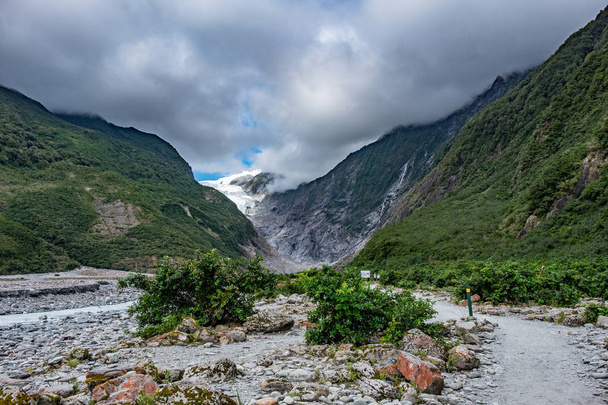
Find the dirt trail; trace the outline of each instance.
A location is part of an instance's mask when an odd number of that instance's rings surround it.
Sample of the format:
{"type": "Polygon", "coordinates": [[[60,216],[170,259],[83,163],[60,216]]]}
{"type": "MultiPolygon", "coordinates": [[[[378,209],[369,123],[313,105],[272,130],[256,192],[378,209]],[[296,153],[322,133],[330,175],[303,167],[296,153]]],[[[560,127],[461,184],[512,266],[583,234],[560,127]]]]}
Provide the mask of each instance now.
{"type": "MultiPolygon", "coordinates": [[[[577,371],[583,371],[581,361],[583,354],[574,346],[569,343],[568,333],[571,328],[546,322],[530,321],[511,316],[501,317],[477,315],[499,325],[496,331],[496,342],[491,345],[492,354],[502,372],[495,376],[496,387],[493,393],[484,394],[488,404],[510,405],[543,404],[576,404],[585,405],[606,404],[605,399],[594,395],[588,381],[580,377],[577,371]]],[[[436,302],[437,318],[442,320],[459,318],[467,314],[465,309],[443,302],[436,302]]]]}

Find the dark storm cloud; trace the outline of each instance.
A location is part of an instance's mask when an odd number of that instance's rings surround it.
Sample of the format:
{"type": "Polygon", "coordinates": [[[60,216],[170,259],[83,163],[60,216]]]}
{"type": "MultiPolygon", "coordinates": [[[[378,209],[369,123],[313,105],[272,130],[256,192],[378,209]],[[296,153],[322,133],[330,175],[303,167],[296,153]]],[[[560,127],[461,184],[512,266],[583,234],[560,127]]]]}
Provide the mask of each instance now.
{"type": "Polygon", "coordinates": [[[594,17],[606,4],[598,0],[514,0],[507,2],[481,0],[445,1],[412,0],[356,1],[261,0],[257,1],[133,1],[1,0],[0,5],[0,84],[15,88],[55,110],[97,113],[112,122],[156,133],[174,145],[197,172],[236,172],[244,169],[243,162],[253,159],[255,167],[284,174],[288,186],[323,175],[346,155],[399,124],[428,122],[451,112],[488,86],[495,76],[541,63],[572,33],[594,17]]]}

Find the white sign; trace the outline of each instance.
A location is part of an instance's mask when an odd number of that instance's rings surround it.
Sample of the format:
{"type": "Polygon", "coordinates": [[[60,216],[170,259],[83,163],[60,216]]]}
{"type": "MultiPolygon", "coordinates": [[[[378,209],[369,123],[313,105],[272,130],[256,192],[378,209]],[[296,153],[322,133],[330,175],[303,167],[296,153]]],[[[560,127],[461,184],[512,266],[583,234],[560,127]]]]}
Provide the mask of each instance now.
{"type": "Polygon", "coordinates": [[[370,277],[370,271],[361,271],[361,277],[364,278],[369,279],[370,277]]]}

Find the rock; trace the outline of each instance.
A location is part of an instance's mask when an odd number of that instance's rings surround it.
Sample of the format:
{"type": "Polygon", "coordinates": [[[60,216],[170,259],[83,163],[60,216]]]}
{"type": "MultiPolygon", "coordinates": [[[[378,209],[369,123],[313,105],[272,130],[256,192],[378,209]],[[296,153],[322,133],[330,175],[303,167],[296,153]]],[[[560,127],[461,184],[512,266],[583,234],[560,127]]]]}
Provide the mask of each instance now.
{"type": "Polygon", "coordinates": [[[394,364],[395,359],[397,356],[397,351],[393,344],[371,344],[366,346],[366,348],[363,353],[363,357],[376,366],[381,365],[385,365],[394,364]]]}
{"type": "Polygon", "coordinates": [[[290,370],[287,374],[287,378],[291,381],[300,382],[311,382],[317,379],[315,372],[309,370],[299,369],[294,370],[290,370]]]}
{"type": "Polygon", "coordinates": [[[75,359],[80,361],[84,361],[90,359],[90,354],[88,349],[86,348],[73,348],[69,355],[70,360],[71,359],[75,359]]]}
{"type": "Polygon", "coordinates": [[[562,324],[566,326],[573,327],[577,327],[584,326],[585,322],[582,317],[583,316],[577,315],[570,315],[572,316],[568,316],[563,320],[562,324]]]}
{"type": "Polygon", "coordinates": [[[203,343],[218,343],[220,339],[218,335],[215,333],[211,331],[204,329],[199,331],[198,331],[193,334],[192,337],[196,340],[203,343]]]}
{"type": "Polygon", "coordinates": [[[439,395],[443,389],[444,385],[443,377],[438,367],[429,362],[424,361],[413,355],[403,351],[399,351],[396,367],[407,380],[413,382],[424,392],[435,395],[439,395]]]}
{"type": "Polygon", "coordinates": [[[444,346],[436,340],[417,329],[413,329],[404,334],[400,346],[403,351],[418,355],[420,354],[425,356],[428,355],[442,359],[446,357],[446,350],[444,346]]]}
{"type": "Polygon", "coordinates": [[[463,346],[456,346],[449,350],[448,355],[448,364],[461,370],[471,370],[480,366],[480,361],[475,355],[472,351],[463,346]]]}
{"type": "Polygon", "coordinates": [[[220,343],[224,344],[228,344],[238,342],[243,342],[247,340],[247,336],[246,336],[245,332],[238,330],[234,330],[225,334],[224,336],[220,337],[220,343]]]}
{"type": "Polygon", "coordinates": [[[468,344],[479,345],[480,345],[481,341],[479,336],[477,334],[469,333],[465,333],[464,338],[464,343],[468,344]]]}
{"type": "Polygon", "coordinates": [[[256,363],[259,366],[268,367],[272,365],[273,364],[273,360],[267,357],[263,357],[263,358],[258,359],[256,363]]]}
{"type": "Polygon", "coordinates": [[[599,327],[603,328],[608,329],[608,316],[599,316],[596,323],[596,326],[599,327]]]}
{"type": "Polygon", "coordinates": [[[608,373],[592,373],[592,377],[596,379],[608,379],[608,373]]]}
{"type": "Polygon", "coordinates": [[[7,387],[11,386],[16,387],[22,387],[28,384],[28,382],[23,379],[17,379],[10,377],[6,377],[0,376],[0,387],[7,387]]]}
{"type": "Polygon", "coordinates": [[[417,400],[418,392],[414,386],[407,382],[401,382],[398,387],[398,392],[402,392],[401,401],[408,401],[412,403],[412,404],[417,403],[417,400]]]}
{"type": "Polygon", "coordinates": [[[192,334],[196,332],[201,328],[197,321],[190,317],[186,317],[188,318],[184,318],[181,324],[177,326],[175,330],[179,332],[183,332],[188,334],[192,334]]]}
{"type": "Polygon", "coordinates": [[[381,377],[383,377],[390,381],[395,381],[398,377],[402,377],[402,375],[394,364],[390,365],[388,365],[382,366],[376,369],[374,376],[381,377]]]}
{"type": "Polygon", "coordinates": [[[288,380],[282,379],[268,379],[270,380],[265,380],[261,382],[261,391],[269,393],[273,391],[278,391],[284,393],[291,391],[293,389],[293,385],[288,380]]]}
{"type": "Polygon", "coordinates": [[[28,394],[20,388],[12,387],[0,387],[0,403],[10,405],[16,404],[23,405],[37,405],[37,401],[36,401],[28,394]]]}
{"type": "Polygon", "coordinates": [[[391,384],[385,381],[363,377],[359,379],[359,388],[363,396],[369,396],[377,400],[386,399],[393,399],[397,397],[397,391],[395,387],[391,384]]]}
{"type": "Polygon", "coordinates": [[[43,388],[40,392],[42,394],[46,394],[54,396],[58,396],[64,398],[68,397],[74,393],[74,386],[71,384],[61,384],[57,385],[53,385],[48,387],[43,388]]]}
{"type": "Polygon", "coordinates": [[[121,367],[111,368],[97,368],[93,369],[86,373],[85,382],[89,387],[92,391],[97,385],[104,383],[108,381],[126,374],[131,371],[135,371],[143,374],[143,370],[133,365],[126,365],[121,367]]]}
{"type": "Polygon", "coordinates": [[[142,393],[150,397],[154,396],[158,387],[155,381],[149,375],[133,374],[127,374],[108,381],[95,387],[92,393],[91,400],[105,404],[126,403],[134,403],[142,393]]]}
{"type": "Polygon", "coordinates": [[[236,364],[232,360],[225,358],[220,359],[213,363],[210,369],[210,376],[218,376],[233,379],[237,377],[238,372],[236,364]]]}
{"type": "Polygon", "coordinates": [[[471,301],[474,302],[478,302],[482,299],[481,298],[478,294],[473,294],[471,297],[471,301]]]}
{"type": "Polygon", "coordinates": [[[279,403],[278,399],[274,398],[263,398],[256,401],[255,400],[255,405],[278,405],[279,403]]]}
{"type": "Polygon", "coordinates": [[[15,379],[22,380],[27,379],[32,375],[29,373],[18,370],[14,371],[11,371],[7,373],[7,376],[11,379],[15,379]]]}
{"type": "Polygon", "coordinates": [[[356,373],[358,377],[362,377],[371,378],[375,375],[375,371],[373,367],[368,363],[367,362],[359,361],[360,362],[353,363],[352,366],[352,371],[356,373]]]}
{"type": "Polygon", "coordinates": [[[171,404],[194,405],[202,404],[205,405],[237,405],[237,403],[224,393],[196,386],[182,385],[168,385],[159,389],[156,393],[153,401],[157,404],[171,404]]]}
{"type": "Polygon", "coordinates": [[[466,333],[474,334],[477,332],[475,323],[470,321],[466,322],[462,321],[459,321],[455,323],[455,329],[457,334],[468,334],[466,333]]]}
{"type": "Polygon", "coordinates": [[[294,323],[294,319],[286,314],[274,311],[260,311],[260,312],[248,318],[243,326],[247,329],[248,332],[271,333],[292,329],[294,323]]]}

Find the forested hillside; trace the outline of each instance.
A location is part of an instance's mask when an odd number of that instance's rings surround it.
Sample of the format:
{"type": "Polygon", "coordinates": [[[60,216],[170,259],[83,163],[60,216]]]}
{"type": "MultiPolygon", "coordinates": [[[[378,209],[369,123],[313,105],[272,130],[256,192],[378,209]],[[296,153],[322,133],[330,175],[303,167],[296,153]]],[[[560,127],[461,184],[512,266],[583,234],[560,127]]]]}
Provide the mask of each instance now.
{"type": "Polygon", "coordinates": [[[608,249],[608,175],[605,169],[608,150],[608,11],[604,10],[596,19],[570,37],[551,58],[531,73],[515,89],[471,119],[451,145],[445,156],[428,175],[403,197],[389,215],[394,222],[376,234],[356,259],[354,265],[383,270],[389,279],[449,283],[458,275],[471,273],[463,268],[484,268],[477,261],[491,261],[496,269],[498,262],[517,261],[522,269],[553,265],[565,272],[562,276],[584,278],[588,269],[591,284],[608,287],[608,273],[605,266],[608,249]]]}
{"type": "Polygon", "coordinates": [[[236,257],[246,253],[250,255],[268,247],[250,223],[225,196],[213,189],[201,186],[194,180],[189,166],[170,145],[155,135],[143,133],[132,128],[121,128],[108,123],[99,117],[54,115],[38,103],[15,91],[0,87],[0,273],[55,271],[82,265],[128,269],[149,268],[161,256],[191,257],[196,248],[205,251],[215,248],[227,255],[236,257]]]}

